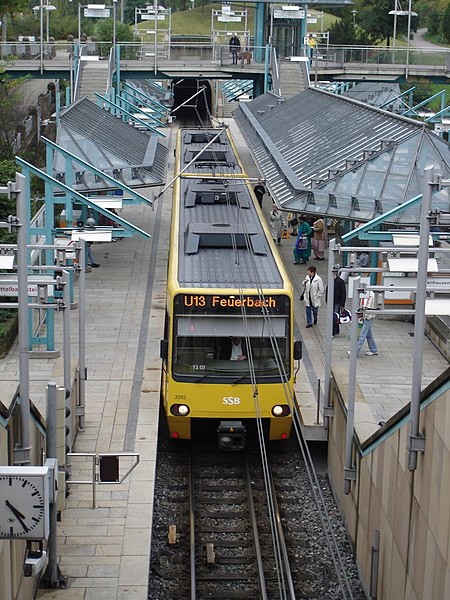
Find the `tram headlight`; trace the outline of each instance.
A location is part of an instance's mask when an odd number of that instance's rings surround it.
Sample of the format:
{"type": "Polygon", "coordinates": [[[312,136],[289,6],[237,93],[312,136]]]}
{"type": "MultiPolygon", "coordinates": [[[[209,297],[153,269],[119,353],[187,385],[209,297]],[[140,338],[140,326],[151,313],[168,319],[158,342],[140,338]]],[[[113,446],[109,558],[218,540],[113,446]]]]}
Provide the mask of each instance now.
{"type": "Polygon", "coordinates": [[[275,405],[272,409],[272,415],[275,417],[284,417],[288,416],[291,412],[289,405],[275,405]]]}
{"type": "Polygon", "coordinates": [[[175,404],[171,405],[170,410],[171,414],[175,416],[187,416],[190,412],[190,410],[188,406],[184,404],[175,404]]]}

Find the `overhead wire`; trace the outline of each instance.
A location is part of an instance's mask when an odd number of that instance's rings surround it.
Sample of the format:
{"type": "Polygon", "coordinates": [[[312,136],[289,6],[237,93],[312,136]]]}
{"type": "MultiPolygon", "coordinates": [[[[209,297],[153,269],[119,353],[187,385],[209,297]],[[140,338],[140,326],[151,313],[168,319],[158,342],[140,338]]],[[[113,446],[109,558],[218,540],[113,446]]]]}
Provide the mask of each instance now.
{"type": "MultiPolygon", "coordinates": [[[[277,530],[275,520],[276,511],[270,482],[269,464],[259,397],[257,371],[250,338],[249,316],[244,302],[241,302],[241,315],[248,356],[249,374],[252,389],[258,438],[261,451],[261,456],[264,478],[265,491],[268,502],[269,518],[274,548],[279,591],[283,600],[288,598],[287,594],[289,589],[282,558],[281,544],[277,530]]],[[[312,458],[306,445],[302,443],[302,437],[297,420],[293,419],[294,430],[297,436],[316,504],[319,509],[319,516],[325,535],[327,545],[344,599],[353,597],[350,585],[345,574],[346,572],[333,530],[324,499],[314,467],[312,458]]],[[[273,325],[273,321],[267,305],[263,287],[256,266],[251,246],[250,234],[246,222],[242,217],[243,210],[236,210],[236,231],[242,231],[250,260],[253,264],[255,276],[254,282],[257,295],[261,302],[262,315],[268,329],[268,336],[279,375],[286,399],[293,415],[298,415],[298,409],[294,400],[294,393],[289,386],[289,378],[273,325]]],[[[242,301],[244,297],[243,278],[239,256],[239,250],[235,232],[231,231],[231,235],[234,263],[233,276],[242,301]],[[240,274],[239,281],[235,274],[240,274]]],[[[235,193],[235,200],[237,207],[241,209],[239,193],[235,193]]],[[[220,162],[213,148],[212,155],[218,167],[220,162]]],[[[249,194],[248,182],[240,181],[246,187],[249,194]]],[[[223,177],[230,177],[230,173],[224,173],[223,177]]],[[[231,205],[231,198],[227,197],[227,203],[231,205]]],[[[235,185],[236,180],[231,177],[235,185]]],[[[293,311],[290,305],[289,312],[293,311]]]]}

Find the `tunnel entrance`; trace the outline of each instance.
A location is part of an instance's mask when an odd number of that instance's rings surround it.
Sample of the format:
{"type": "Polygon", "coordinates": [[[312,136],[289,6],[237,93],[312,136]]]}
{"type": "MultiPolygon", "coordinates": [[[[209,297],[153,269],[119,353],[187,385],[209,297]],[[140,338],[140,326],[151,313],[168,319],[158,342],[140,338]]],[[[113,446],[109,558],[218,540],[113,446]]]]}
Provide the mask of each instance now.
{"type": "Polygon", "coordinates": [[[173,88],[174,98],[173,115],[177,120],[192,125],[205,126],[209,125],[212,113],[211,105],[212,93],[209,81],[201,79],[178,78],[173,80],[172,84],[173,88]],[[179,108],[183,104],[181,108],[179,108]]]}

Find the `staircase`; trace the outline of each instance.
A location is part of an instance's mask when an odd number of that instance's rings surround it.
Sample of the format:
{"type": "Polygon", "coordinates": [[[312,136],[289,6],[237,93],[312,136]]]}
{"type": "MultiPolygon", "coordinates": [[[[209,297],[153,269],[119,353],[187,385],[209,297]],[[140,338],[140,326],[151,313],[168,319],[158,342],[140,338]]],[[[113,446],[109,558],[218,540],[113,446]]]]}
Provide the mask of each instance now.
{"type": "Polygon", "coordinates": [[[305,61],[293,61],[286,59],[281,59],[279,67],[280,87],[281,96],[287,99],[305,90],[309,85],[309,77],[307,69],[307,65],[305,61]]]}
{"type": "Polygon", "coordinates": [[[107,89],[108,75],[108,61],[87,61],[84,65],[82,71],[80,84],[77,96],[77,100],[86,97],[93,102],[96,103],[97,99],[94,92],[104,95],[107,89]]]}

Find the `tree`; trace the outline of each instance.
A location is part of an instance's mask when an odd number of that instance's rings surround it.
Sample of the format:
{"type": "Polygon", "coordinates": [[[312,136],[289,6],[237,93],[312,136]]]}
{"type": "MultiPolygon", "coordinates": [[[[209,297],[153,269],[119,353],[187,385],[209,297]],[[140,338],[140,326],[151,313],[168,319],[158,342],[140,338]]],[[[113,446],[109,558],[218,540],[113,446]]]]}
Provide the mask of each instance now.
{"type": "Polygon", "coordinates": [[[370,42],[367,33],[353,23],[352,15],[350,13],[343,15],[345,16],[329,27],[330,43],[340,45],[366,45],[370,42]]]}
{"type": "Polygon", "coordinates": [[[444,39],[448,42],[450,42],[450,2],[449,2],[443,13],[441,25],[442,32],[444,39]]]}
{"type": "MultiPolygon", "coordinates": [[[[358,23],[367,33],[372,43],[379,43],[386,39],[388,47],[393,33],[394,20],[394,16],[388,13],[396,8],[396,4],[395,0],[358,0],[357,6],[357,19],[358,23]]],[[[407,31],[408,20],[408,16],[397,16],[397,32],[406,35],[407,31]]],[[[417,18],[413,16],[411,24],[412,29],[415,30],[417,18]]],[[[403,0],[403,4],[400,4],[401,8],[407,8],[408,0],[403,0]]]]}
{"type": "MultiPolygon", "coordinates": [[[[99,41],[112,41],[113,35],[113,19],[102,19],[98,21],[95,30],[96,36],[99,41]]],[[[135,39],[132,27],[116,20],[116,42],[130,42],[135,41],[135,39]]]]}
{"type": "Polygon", "coordinates": [[[29,7],[29,3],[25,0],[0,0],[0,15],[2,35],[2,40],[5,41],[7,40],[7,15],[9,14],[13,17],[14,13],[26,12],[29,7]]]}
{"type": "Polygon", "coordinates": [[[13,79],[4,73],[0,74],[0,160],[4,160],[12,158],[15,152],[15,146],[18,128],[22,124],[28,113],[29,108],[29,99],[20,88],[27,78],[13,79]]]}

